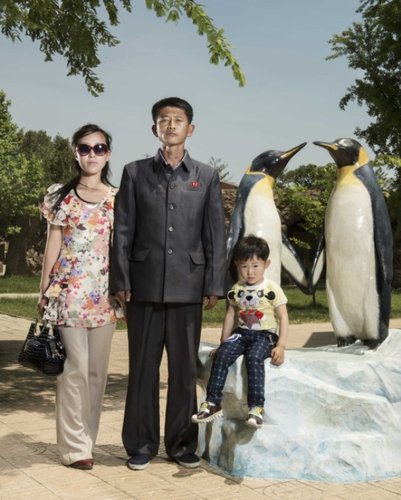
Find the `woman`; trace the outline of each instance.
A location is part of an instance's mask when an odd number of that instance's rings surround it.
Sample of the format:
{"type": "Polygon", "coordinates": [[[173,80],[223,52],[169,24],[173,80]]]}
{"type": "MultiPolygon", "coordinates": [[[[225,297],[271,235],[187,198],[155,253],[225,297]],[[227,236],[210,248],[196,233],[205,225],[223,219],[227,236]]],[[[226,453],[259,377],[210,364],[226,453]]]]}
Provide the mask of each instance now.
{"type": "Polygon", "coordinates": [[[98,431],[102,402],[107,379],[107,372],[112,336],[116,321],[116,314],[109,300],[109,255],[113,221],[114,198],[117,190],[109,183],[111,146],[111,136],[97,125],[89,124],[80,128],[72,137],[72,143],[78,175],[65,185],[54,185],[50,187],[40,210],[48,221],[47,243],[44,256],[38,308],[44,320],[59,327],[67,355],[63,373],[57,377],[56,414],[58,448],[64,465],[80,469],[93,469],[93,451],[98,431]]]}

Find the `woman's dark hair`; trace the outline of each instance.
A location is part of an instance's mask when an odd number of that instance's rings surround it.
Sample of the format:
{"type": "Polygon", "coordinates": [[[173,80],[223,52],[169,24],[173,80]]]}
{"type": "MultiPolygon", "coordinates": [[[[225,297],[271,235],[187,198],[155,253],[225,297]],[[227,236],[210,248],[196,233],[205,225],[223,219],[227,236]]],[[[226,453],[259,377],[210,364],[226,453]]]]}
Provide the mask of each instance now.
{"type": "Polygon", "coordinates": [[[268,259],[270,251],[269,247],[266,241],[262,238],[258,237],[254,235],[249,235],[245,237],[240,239],[235,246],[233,252],[233,258],[234,262],[241,261],[246,261],[250,259],[254,256],[264,261],[268,259]]]}
{"type": "MultiPolygon", "coordinates": [[[[78,173],[76,176],[61,187],[50,196],[54,199],[53,210],[57,211],[62,201],[72,189],[76,189],[81,177],[81,167],[76,159],[74,165],[78,173]]],[[[112,136],[107,132],[95,124],[86,124],[78,129],[72,136],[71,143],[74,151],[81,138],[96,132],[103,134],[108,148],[111,151],[112,136]]],[[[101,172],[101,181],[107,185],[112,186],[110,179],[111,174],[110,169],[109,162],[107,161],[101,172]]]]}
{"type": "Polygon", "coordinates": [[[181,98],[177,97],[169,97],[161,100],[155,103],[152,108],[152,115],[153,121],[156,125],[157,118],[162,108],[169,107],[175,107],[183,110],[187,117],[189,123],[191,123],[193,118],[193,110],[192,106],[188,102],[181,98]]]}

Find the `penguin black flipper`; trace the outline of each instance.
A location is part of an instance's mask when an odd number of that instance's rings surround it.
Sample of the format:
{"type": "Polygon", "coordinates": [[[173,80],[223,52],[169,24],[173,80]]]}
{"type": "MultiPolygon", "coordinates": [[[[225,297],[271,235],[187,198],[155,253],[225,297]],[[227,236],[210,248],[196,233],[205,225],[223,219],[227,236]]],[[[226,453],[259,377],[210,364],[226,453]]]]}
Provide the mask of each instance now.
{"type": "Polygon", "coordinates": [[[252,174],[250,175],[244,175],[238,188],[235,205],[232,215],[227,235],[226,248],[226,260],[230,275],[233,282],[237,281],[236,271],[232,262],[232,254],[235,246],[239,239],[243,236],[245,228],[244,227],[244,217],[245,205],[249,194],[253,186],[264,177],[264,174],[252,174]]]}
{"type": "Polygon", "coordinates": [[[311,275],[310,284],[311,293],[314,293],[316,289],[318,283],[325,266],[325,241],[324,232],[322,232],[319,241],[315,255],[314,261],[313,263],[311,275]]]}
{"type": "Polygon", "coordinates": [[[371,198],[374,229],[374,238],[376,253],[376,274],[377,290],[379,297],[380,312],[379,319],[379,338],[381,343],[387,337],[388,331],[391,307],[391,285],[393,277],[393,242],[391,224],[385,200],[371,165],[369,163],[355,170],[355,174],[365,186],[369,193],[371,198]]]}
{"type": "Polygon", "coordinates": [[[299,258],[296,251],[292,245],[290,241],[284,233],[282,233],[282,246],[281,263],[283,268],[299,288],[306,294],[310,294],[311,292],[309,285],[309,278],[306,270],[303,264],[299,258]]]}

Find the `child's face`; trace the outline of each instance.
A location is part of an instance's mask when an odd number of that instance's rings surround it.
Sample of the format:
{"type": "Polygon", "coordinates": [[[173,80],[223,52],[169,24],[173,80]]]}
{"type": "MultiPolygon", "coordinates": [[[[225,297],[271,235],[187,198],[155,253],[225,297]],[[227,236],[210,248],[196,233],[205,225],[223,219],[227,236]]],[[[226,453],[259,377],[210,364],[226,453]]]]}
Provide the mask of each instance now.
{"type": "Polygon", "coordinates": [[[264,272],[270,264],[270,260],[268,258],[266,261],[255,256],[247,260],[241,261],[237,261],[236,264],[239,273],[242,279],[249,285],[256,285],[260,284],[263,280],[264,276],[264,272]]]}
{"type": "Polygon", "coordinates": [[[161,141],[164,146],[175,146],[184,145],[187,137],[191,137],[194,129],[194,125],[190,124],[184,110],[179,108],[167,106],[161,109],[158,116],[157,115],[156,123],[152,128],[154,134],[161,141]]]}

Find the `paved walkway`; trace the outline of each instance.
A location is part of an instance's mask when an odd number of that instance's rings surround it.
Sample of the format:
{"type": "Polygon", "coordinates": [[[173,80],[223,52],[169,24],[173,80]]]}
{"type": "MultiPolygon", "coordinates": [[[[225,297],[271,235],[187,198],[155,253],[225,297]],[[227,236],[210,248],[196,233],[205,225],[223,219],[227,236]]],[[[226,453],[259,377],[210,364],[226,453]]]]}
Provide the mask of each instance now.
{"type": "MultiPolygon", "coordinates": [[[[0,500],[23,500],[34,497],[39,500],[62,499],[179,499],[256,499],[260,498],[283,499],[393,499],[401,497],[401,478],[383,481],[347,484],[332,484],[294,480],[268,480],[228,477],[213,469],[204,461],[199,469],[189,471],[168,460],[163,450],[145,471],[131,471],[125,465],[126,456],[120,440],[125,395],[127,366],[127,351],[126,332],[118,331],[114,336],[108,383],[98,442],[95,452],[95,468],[91,471],[79,471],[60,465],[55,447],[54,398],[54,378],[44,377],[16,364],[16,359],[29,324],[26,320],[0,315],[0,500]]],[[[316,324],[291,325],[289,348],[334,343],[330,324],[316,324]]],[[[161,401],[162,413],[166,397],[166,365],[164,359],[161,374],[161,401]]],[[[209,342],[218,342],[219,329],[205,329],[202,334],[202,340],[209,342]]],[[[396,320],[391,323],[392,328],[401,328],[401,320],[396,320]]]]}

